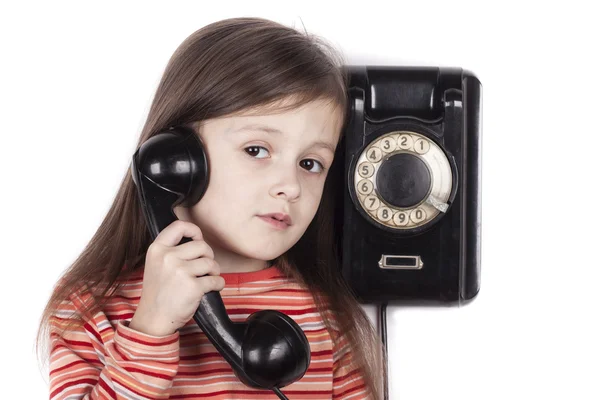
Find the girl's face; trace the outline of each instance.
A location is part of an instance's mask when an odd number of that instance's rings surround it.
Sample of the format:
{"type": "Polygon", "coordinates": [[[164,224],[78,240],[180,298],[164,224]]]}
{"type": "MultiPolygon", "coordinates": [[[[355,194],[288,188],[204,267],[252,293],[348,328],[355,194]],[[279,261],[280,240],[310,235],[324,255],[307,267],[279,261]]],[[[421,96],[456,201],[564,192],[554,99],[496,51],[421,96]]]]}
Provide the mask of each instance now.
{"type": "Polygon", "coordinates": [[[202,199],[190,209],[175,207],[178,218],[193,222],[201,228],[205,240],[212,248],[219,263],[228,262],[241,266],[253,260],[269,260],[278,257],[294,245],[302,236],[315,215],[320,202],[328,170],[331,166],[342,123],[340,111],[323,100],[317,100],[291,111],[274,113],[266,110],[249,112],[203,121],[198,130],[207,152],[210,169],[209,185],[202,199]],[[272,213],[285,213],[291,218],[291,224],[283,229],[279,229],[259,216],[272,213]]]}

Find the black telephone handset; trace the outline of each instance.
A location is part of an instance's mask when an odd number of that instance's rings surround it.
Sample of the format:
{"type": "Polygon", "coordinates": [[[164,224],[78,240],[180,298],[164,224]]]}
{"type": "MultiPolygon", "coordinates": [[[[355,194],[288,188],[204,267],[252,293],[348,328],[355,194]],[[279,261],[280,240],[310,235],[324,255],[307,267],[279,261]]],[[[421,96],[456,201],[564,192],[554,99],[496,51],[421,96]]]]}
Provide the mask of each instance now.
{"type": "MultiPolygon", "coordinates": [[[[203,296],[193,318],[212,343],[232,367],[238,378],[247,386],[272,390],[282,399],[287,398],[277,389],[286,386],[303,377],[310,363],[310,347],[304,332],[289,316],[274,310],[264,310],[253,313],[244,323],[232,322],[227,314],[220,293],[212,291],[203,296]]],[[[151,234],[154,238],[177,218],[172,210],[179,204],[189,208],[199,201],[205,192],[209,181],[209,165],[201,140],[191,128],[179,126],[151,137],[138,148],[133,157],[132,174],[151,234]]],[[[180,243],[190,242],[191,238],[183,238],[180,243]]]]}

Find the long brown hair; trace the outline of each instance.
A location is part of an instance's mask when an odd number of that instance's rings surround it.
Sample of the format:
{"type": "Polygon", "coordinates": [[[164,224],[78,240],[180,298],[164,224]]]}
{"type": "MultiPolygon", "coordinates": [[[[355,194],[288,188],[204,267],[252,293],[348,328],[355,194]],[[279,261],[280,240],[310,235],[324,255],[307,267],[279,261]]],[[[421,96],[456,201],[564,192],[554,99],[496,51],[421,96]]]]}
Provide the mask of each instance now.
{"type": "MultiPolygon", "coordinates": [[[[347,113],[347,77],[343,56],[321,38],[260,18],[232,18],[209,24],[190,35],[176,50],[169,61],[158,87],[137,145],[170,126],[192,125],[205,119],[215,118],[262,106],[272,105],[292,96],[297,102],[277,110],[287,110],[317,99],[328,99],[337,105],[345,120],[347,113]]],[[[286,253],[274,261],[282,271],[310,289],[332,337],[334,328],[346,334],[352,347],[355,360],[366,380],[367,388],[377,400],[382,398],[381,378],[386,374],[384,350],[370,321],[340,273],[340,237],[334,226],[339,224],[341,205],[343,189],[343,144],[339,142],[333,164],[326,179],[322,199],[315,217],[299,242],[286,253]],[[334,314],[337,326],[327,317],[328,310],[334,314]]],[[[152,242],[137,195],[136,188],[128,169],[110,209],[93,238],[57,284],[42,315],[38,335],[38,354],[52,315],[57,306],[82,285],[94,292],[95,303],[87,305],[86,313],[99,309],[133,271],[143,266],[147,249],[152,242]]],[[[340,133],[340,142],[345,140],[340,133]]]]}

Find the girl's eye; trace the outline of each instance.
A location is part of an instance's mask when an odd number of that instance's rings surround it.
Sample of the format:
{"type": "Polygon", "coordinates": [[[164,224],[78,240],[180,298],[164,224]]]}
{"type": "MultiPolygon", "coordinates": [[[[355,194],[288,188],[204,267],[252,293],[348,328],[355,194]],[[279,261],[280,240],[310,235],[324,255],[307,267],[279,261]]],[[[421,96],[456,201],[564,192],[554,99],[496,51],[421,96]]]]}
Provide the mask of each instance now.
{"type": "MultiPolygon", "coordinates": [[[[255,154],[250,154],[253,153],[260,153],[260,149],[267,151],[267,149],[261,146],[249,146],[251,147],[246,147],[244,150],[250,155],[256,158],[255,154]],[[250,150],[252,151],[247,151],[250,150]]],[[[257,157],[260,158],[266,158],[264,157],[257,157]]]]}
{"type": "MultiPolygon", "coordinates": [[[[316,174],[323,172],[324,168],[322,164],[319,161],[311,159],[302,160],[301,164],[305,164],[303,166],[309,167],[306,169],[316,174]],[[316,171],[311,171],[317,164],[320,169],[316,171]]],[[[255,157],[262,150],[268,151],[267,149],[261,146],[251,146],[244,149],[251,157],[262,159],[267,157],[255,157]]]]}
{"type": "Polygon", "coordinates": [[[314,167],[316,165],[320,168],[316,171],[311,171],[317,174],[323,172],[324,168],[320,162],[312,159],[304,159],[306,160],[302,160],[301,164],[303,164],[306,166],[308,166],[308,169],[310,172],[314,167]]]}

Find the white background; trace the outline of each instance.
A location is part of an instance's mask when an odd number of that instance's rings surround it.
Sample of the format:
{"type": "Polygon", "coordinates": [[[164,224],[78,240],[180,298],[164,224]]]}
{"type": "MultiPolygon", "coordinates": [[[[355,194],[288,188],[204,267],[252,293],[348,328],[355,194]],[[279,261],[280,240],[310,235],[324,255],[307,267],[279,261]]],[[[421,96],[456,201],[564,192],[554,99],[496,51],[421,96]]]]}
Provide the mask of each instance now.
{"type": "Polygon", "coordinates": [[[171,54],[188,35],[208,23],[228,17],[261,16],[317,34],[340,47],[351,64],[429,65],[458,66],[474,71],[483,83],[483,255],[481,292],[474,302],[463,308],[390,308],[388,318],[391,360],[390,399],[599,399],[600,366],[598,280],[600,276],[598,254],[600,220],[595,206],[600,198],[598,152],[600,130],[597,118],[599,106],[598,13],[582,2],[485,2],[443,1],[435,3],[415,1],[323,2],[201,2],[6,2],[0,6],[0,60],[1,197],[1,351],[0,398],[47,398],[47,371],[39,368],[32,349],[39,317],[53,285],[63,270],[75,260],[102,221],[127,170],[156,86],[171,54]]]}

